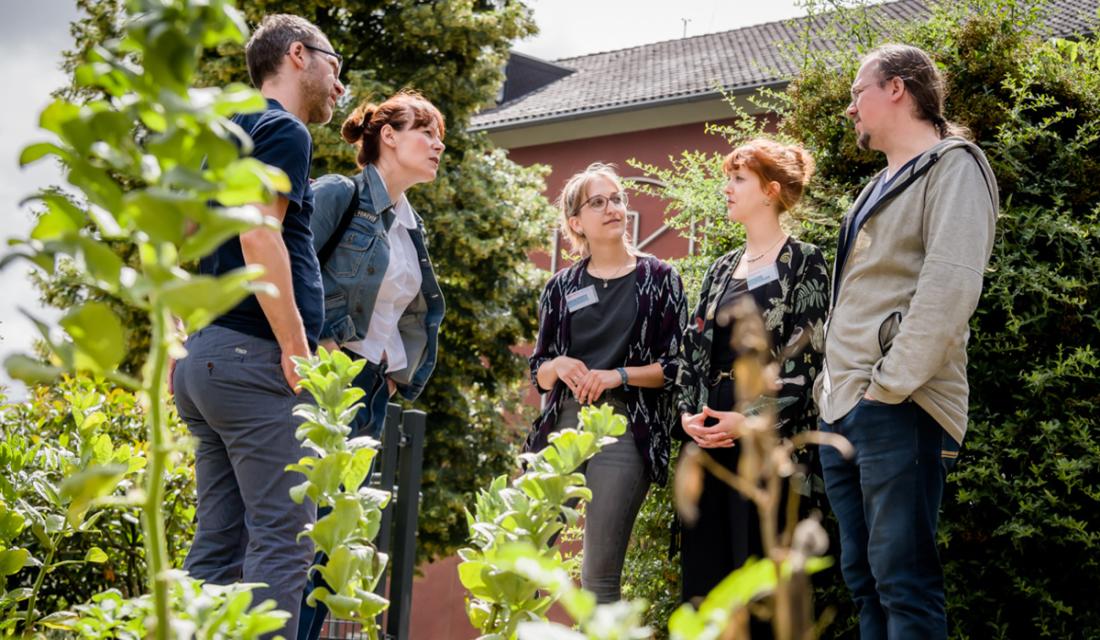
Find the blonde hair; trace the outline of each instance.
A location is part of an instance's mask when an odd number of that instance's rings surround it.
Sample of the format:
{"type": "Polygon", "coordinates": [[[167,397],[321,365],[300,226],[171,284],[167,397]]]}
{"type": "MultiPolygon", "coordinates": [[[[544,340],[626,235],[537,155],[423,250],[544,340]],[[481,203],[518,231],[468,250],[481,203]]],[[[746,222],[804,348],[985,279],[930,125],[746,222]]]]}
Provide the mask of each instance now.
{"type": "MultiPolygon", "coordinates": [[[[592,181],[598,178],[603,178],[613,183],[618,191],[624,192],[622,181],[613,164],[596,162],[591,164],[584,170],[575,174],[567,180],[555,204],[560,208],[560,231],[569,242],[573,253],[582,259],[590,255],[590,249],[586,238],[572,229],[568,221],[577,214],[589,196],[588,189],[592,181]]],[[[648,255],[633,248],[628,231],[623,234],[624,245],[630,254],[636,256],[648,255]]]]}

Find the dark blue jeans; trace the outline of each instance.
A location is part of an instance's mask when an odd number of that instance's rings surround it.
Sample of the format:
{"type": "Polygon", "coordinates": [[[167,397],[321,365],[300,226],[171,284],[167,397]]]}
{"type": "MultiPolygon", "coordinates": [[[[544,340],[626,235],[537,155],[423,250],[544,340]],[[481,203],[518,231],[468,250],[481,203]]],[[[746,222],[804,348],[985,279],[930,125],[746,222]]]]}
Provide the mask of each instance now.
{"type": "MultiPolygon", "coordinates": [[[[370,436],[377,439],[381,435],[385,420],[389,396],[384,367],[368,362],[364,368],[352,383],[366,392],[365,396],[360,400],[363,404],[350,425],[352,430],[348,437],[370,436]]],[[[311,607],[307,602],[308,595],[317,587],[329,587],[319,572],[311,572],[302,597],[297,636],[298,640],[315,640],[319,637],[328,612],[327,606],[318,601],[315,607],[311,607]]],[[[318,552],[314,559],[314,564],[323,564],[328,560],[324,553],[318,552]]],[[[318,509],[317,515],[318,519],[326,515],[331,509],[324,507],[318,509]]],[[[349,357],[361,358],[355,354],[348,352],[349,357]]]]}
{"type": "Polygon", "coordinates": [[[831,446],[820,449],[827,496],[840,524],[841,570],[860,613],[860,637],[864,640],[945,639],[947,634],[942,570],[936,546],[938,516],[946,475],[956,458],[959,447],[921,407],[912,401],[889,405],[864,399],[841,420],[833,424],[821,422],[821,430],[837,433],[849,439],[855,450],[854,460],[846,460],[831,446]]]}

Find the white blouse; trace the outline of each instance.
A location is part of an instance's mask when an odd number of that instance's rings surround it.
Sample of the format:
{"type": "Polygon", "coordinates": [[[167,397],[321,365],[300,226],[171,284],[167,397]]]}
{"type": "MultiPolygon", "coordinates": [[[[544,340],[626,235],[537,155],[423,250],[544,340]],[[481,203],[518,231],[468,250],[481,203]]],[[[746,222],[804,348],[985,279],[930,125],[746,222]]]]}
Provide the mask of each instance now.
{"type": "Polygon", "coordinates": [[[346,348],[376,364],[386,361],[387,371],[400,371],[408,366],[407,357],[398,328],[398,321],[406,309],[419,293],[423,278],[417,254],[409,233],[409,229],[415,229],[417,225],[406,196],[402,193],[394,207],[395,220],[387,234],[390,246],[389,261],[377,295],[367,334],[364,340],[345,344],[346,348]]]}

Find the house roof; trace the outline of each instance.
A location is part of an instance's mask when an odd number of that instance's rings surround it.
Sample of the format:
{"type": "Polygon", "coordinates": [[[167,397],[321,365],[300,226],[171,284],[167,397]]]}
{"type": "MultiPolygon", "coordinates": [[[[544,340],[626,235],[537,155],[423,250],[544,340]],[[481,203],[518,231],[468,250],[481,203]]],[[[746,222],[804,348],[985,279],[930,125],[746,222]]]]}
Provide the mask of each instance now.
{"type": "MultiPolygon", "coordinates": [[[[572,73],[473,117],[471,129],[492,131],[658,105],[712,98],[717,87],[734,93],[759,87],[784,83],[797,72],[797,65],[785,51],[800,41],[807,28],[816,34],[812,46],[819,50],[850,46],[848,42],[838,43],[824,35],[825,19],[803,17],[746,27],[728,31],[654,43],[554,61],[556,65],[572,73]]],[[[1061,36],[1091,32],[1095,27],[1099,0],[1050,0],[1044,21],[1050,34],[1061,36]]],[[[895,21],[909,21],[929,14],[932,0],[899,0],[872,6],[868,10],[870,19],[880,24],[895,21]]]]}

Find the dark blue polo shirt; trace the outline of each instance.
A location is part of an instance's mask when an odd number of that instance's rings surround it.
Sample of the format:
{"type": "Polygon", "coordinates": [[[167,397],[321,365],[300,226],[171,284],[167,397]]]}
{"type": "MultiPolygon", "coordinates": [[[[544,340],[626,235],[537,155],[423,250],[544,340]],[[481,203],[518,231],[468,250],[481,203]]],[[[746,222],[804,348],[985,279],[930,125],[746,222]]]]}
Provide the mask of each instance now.
{"type": "MultiPolygon", "coordinates": [[[[309,180],[312,149],[311,137],[305,125],[276,101],[268,98],[268,108],[265,112],[234,116],[232,120],[251,136],[254,145],[252,157],[283,170],[289,178],[291,190],[283,194],[289,201],[281,232],[289,255],[295,301],[303,322],[311,348],[315,348],[323,323],[323,292],[318,261],[314,251],[310,220],[314,208],[313,195],[309,180]]],[[[275,336],[257,298],[252,294],[212,323],[253,336],[274,340],[275,336]]],[[[233,237],[200,262],[200,273],[218,275],[245,266],[239,237],[233,237]]]]}

